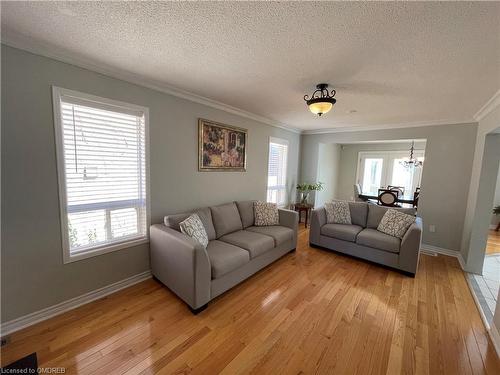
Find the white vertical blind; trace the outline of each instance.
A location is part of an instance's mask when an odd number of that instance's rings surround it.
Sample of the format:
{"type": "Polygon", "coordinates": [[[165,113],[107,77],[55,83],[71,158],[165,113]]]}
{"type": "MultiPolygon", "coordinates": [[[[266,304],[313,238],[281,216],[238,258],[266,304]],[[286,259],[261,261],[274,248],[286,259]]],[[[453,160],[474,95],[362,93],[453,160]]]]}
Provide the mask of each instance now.
{"type": "Polygon", "coordinates": [[[60,137],[62,141],[64,165],[64,181],[60,181],[64,186],[66,206],[67,240],[70,256],[84,252],[124,242],[146,238],[147,222],[146,175],[146,147],[145,114],[134,109],[130,109],[70,96],[60,95],[60,137]]]}
{"type": "Polygon", "coordinates": [[[269,146],[268,177],[267,200],[269,202],[275,203],[280,206],[285,206],[287,199],[287,192],[286,188],[287,178],[287,164],[288,142],[285,140],[275,138],[271,138],[269,146]]]}

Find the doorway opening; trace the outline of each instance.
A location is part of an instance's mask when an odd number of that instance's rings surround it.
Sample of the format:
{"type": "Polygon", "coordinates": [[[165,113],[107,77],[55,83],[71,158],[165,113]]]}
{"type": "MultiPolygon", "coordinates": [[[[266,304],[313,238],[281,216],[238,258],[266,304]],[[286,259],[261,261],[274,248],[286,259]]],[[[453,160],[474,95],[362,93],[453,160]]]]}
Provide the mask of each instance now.
{"type": "Polygon", "coordinates": [[[479,263],[482,259],[482,268],[480,273],[468,273],[468,278],[484,318],[488,325],[492,323],[496,308],[499,304],[500,286],[500,189],[500,128],[486,136],[477,205],[480,211],[475,222],[477,236],[473,236],[470,247],[479,250],[471,254],[479,263]]]}

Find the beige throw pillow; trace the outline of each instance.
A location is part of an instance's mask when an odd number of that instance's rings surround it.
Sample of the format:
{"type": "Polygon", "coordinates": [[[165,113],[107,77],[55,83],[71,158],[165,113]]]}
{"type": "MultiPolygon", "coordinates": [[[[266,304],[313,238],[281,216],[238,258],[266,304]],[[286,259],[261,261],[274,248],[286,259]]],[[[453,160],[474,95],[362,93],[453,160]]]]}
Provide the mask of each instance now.
{"type": "Polygon", "coordinates": [[[379,225],[378,224],[377,230],[384,233],[395,237],[402,238],[408,229],[416,220],[415,216],[409,215],[394,209],[388,209],[382,218],[379,225]]]}
{"type": "Polygon", "coordinates": [[[254,206],[255,226],[270,226],[279,224],[279,213],[277,205],[273,203],[271,203],[256,201],[258,202],[254,202],[254,206]]]}
{"type": "Polygon", "coordinates": [[[197,214],[193,214],[179,224],[181,232],[191,237],[196,240],[205,248],[207,247],[209,240],[206,231],[200,218],[197,214]]]}
{"type": "Polygon", "coordinates": [[[327,219],[327,224],[352,224],[350,212],[349,203],[345,201],[332,201],[334,202],[325,203],[325,207],[327,219]]]}

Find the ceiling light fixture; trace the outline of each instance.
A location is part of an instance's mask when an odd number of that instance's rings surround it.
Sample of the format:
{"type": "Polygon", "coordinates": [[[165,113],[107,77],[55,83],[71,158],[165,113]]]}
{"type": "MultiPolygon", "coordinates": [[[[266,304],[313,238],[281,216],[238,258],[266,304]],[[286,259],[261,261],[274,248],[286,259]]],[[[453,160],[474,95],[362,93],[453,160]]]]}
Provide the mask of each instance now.
{"type": "Polygon", "coordinates": [[[413,140],[411,146],[410,151],[410,155],[408,160],[401,160],[400,163],[404,167],[409,169],[421,167],[423,166],[423,162],[414,157],[414,142],[413,140]]]}
{"type": "Polygon", "coordinates": [[[330,111],[335,103],[336,103],[336,99],[334,97],[336,93],[336,90],[332,89],[330,93],[328,90],[328,84],[324,83],[321,83],[316,86],[317,89],[312,93],[310,99],[308,95],[304,95],[304,100],[307,104],[311,112],[319,116],[330,111]]]}

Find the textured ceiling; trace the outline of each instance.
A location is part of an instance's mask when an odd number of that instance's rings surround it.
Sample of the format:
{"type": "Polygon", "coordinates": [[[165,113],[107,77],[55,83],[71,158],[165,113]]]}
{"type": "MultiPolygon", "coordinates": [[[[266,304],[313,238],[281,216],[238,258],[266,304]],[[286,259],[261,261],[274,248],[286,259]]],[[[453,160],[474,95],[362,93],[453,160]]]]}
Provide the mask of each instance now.
{"type": "Polygon", "coordinates": [[[30,41],[53,47],[77,58],[84,58],[98,65],[134,74],[146,80],[168,85],[214,100],[302,129],[308,129],[412,123],[469,121],[480,108],[500,87],[500,3],[445,2],[441,3],[415,2],[382,3],[338,2],[332,3],[292,2],[288,3],[268,2],[168,3],[160,2],[1,2],[2,35],[21,35],[30,41]],[[328,82],[337,89],[337,103],[331,112],[319,119],[308,112],[302,98],[320,82],[328,82]]]}

